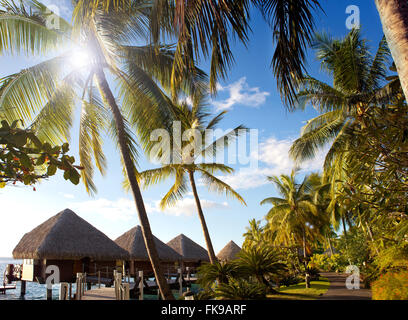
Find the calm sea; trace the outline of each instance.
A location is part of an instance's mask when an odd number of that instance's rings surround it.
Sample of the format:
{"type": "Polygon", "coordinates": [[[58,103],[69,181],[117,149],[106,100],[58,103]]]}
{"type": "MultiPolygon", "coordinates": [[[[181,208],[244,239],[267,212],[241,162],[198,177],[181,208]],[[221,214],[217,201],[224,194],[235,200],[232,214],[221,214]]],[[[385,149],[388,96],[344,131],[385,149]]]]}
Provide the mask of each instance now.
{"type": "MultiPolygon", "coordinates": [[[[23,300],[21,299],[30,300],[46,300],[46,285],[42,285],[35,282],[26,282],[26,294],[24,298],[20,297],[20,290],[21,282],[17,282],[17,286],[15,290],[8,290],[6,295],[0,294],[0,300],[23,300]]],[[[7,264],[20,264],[23,262],[20,260],[14,260],[11,258],[0,258],[0,287],[3,283],[4,274],[7,264]]],[[[59,285],[53,285],[53,299],[59,299],[59,285]]],[[[75,290],[75,285],[73,285],[73,290],[75,290]]]]}
{"type": "MultiPolygon", "coordinates": [[[[39,284],[35,282],[26,282],[26,294],[23,299],[20,295],[20,290],[21,282],[17,282],[17,286],[15,290],[8,290],[6,295],[0,294],[0,300],[46,300],[46,285],[39,284]]],[[[3,283],[4,274],[7,264],[20,264],[23,262],[20,260],[14,260],[11,258],[0,258],[0,287],[3,283]]],[[[53,292],[53,300],[59,300],[59,285],[53,285],[52,294],[53,292]]],[[[144,300],[156,300],[157,296],[144,295],[144,300]]],[[[193,285],[192,291],[195,292],[199,291],[199,288],[195,285],[193,285]]],[[[74,283],[72,287],[73,292],[75,292],[76,285],[74,283]]],[[[176,298],[179,297],[177,291],[174,291],[176,298]]],[[[93,289],[97,287],[94,285],[93,289]]]]}

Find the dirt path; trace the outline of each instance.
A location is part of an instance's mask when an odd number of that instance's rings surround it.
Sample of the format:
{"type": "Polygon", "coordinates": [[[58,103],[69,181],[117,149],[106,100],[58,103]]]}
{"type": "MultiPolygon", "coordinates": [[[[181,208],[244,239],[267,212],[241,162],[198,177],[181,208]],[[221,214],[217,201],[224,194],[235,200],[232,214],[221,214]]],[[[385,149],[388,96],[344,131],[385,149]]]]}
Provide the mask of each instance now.
{"type": "Polygon", "coordinates": [[[319,300],[371,300],[371,290],[367,289],[364,289],[362,283],[360,286],[361,289],[357,290],[348,290],[346,286],[346,280],[349,274],[325,273],[321,273],[322,277],[328,278],[330,285],[329,289],[324,295],[319,298],[319,300]]]}

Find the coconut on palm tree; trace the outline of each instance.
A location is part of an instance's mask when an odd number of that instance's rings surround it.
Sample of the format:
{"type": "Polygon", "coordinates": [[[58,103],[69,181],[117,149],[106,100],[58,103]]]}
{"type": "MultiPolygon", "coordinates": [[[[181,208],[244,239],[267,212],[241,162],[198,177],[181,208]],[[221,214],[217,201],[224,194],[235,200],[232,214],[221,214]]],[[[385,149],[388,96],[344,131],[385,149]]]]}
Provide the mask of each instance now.
{"type": "MultiPolygon", "coordinates": [[[[179,146],[169,144],[158,149],[156,153],[151,153],[151,157],[162,160],[162,167],[141,172],[139,176],[145,187],[162,182],[170,177],[174,177],[174,184],[160,202],[160,206],[164,211],[165,207],[176,205],[178,200],[182,199],[190,189],[193,193],[198,214],[203,231],[209,256],[210,262],[214,264],[217,260],[213,247],[198,192],[195,174],[200,174],[203,182],[210,190],[233,197],[246,206],[244,199],[230,186],[215,176],[216,173],[230,174],[235,170],[223,164],[205,161],[212,158],[240,135],[248,131],[243,126],[239,126],[214,141],[208,143],[207,134],[216,128],[217,124],[222,120],[226,113],[225,111],[213,117],[208,110],[206,95],[197,95],[192,98],[193,105],[189,105],[186,101],[180,102],[174,106],[174,124],[180,124],[181,134],[185,137],[179,146]],[[162,155],[172,155],[171,159],[162,155]]],[[[169,133],[174,128],[169,128],[169,133]]]]}
{"type": "MultiPolygon", "coordinates": [[[[103,175],[106,168],[106,161],[102,148],[102,133],[110,134],[119,148],[125,173],[129,180],[137,209],[149,257],[163,298],[173,299],[160,265],[142,196],[136,176],[137,152],[136,140],[131,131],[134,127],[142,144],[152,129],[165,121],[171,114],[171,104],[161,88],[168,89],[172,86],[170,76],[175,53],[171,47],[163,45],[159,47],[150,45],[148,27],[152,4],[144,1],[127,1],[129,8],[119,10],[97,7],[89,8],[88,1],[74,1],[73,25],[54,15],[54,19],[58,19],[59,29],[47,28],[47,22],[50,17],[49,8],[34,0],[29,8],[4,0],[1,4],[6,10],[0,12],[0,54],[25,52],[45,58],[53,53],[57,56],[2,79],[0,83],[0,111],[9,122],[20,118],[26,123],[31,123],[31,127],[41,140],[54,143],[68,140],[77,104],[81,104],[79,153],[82,168],[82,179],[88,192],[96,192],[96,187],[93,182],[94,167],[93,160],[103,175]],[[111,88],[112,81],[118,86],[118,99],[111,88]],[[60,53],[61,48],[67,48],[67,52],[60,53]]],[[[190,95],[201,88],[198,84],[206,77],[198,68],[193,74],[185,70],[179,90],[190,95]]]]}

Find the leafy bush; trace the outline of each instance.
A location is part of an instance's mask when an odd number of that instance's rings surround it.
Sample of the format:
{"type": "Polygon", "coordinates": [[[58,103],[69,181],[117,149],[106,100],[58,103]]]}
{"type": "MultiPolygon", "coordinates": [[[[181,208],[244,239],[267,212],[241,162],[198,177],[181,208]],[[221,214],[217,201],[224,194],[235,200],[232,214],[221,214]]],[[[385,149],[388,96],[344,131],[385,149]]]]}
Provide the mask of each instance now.
{"type": "Polygon", "coordinates": [[[320,276],[320,274],[318,269],[313,267],[309,267],[307,268],[307,272],[310,276],[310,280],[312,281],[319,280],[320,276]]]}
{"type": "Polygon", "coordinates": [[[277,283],[287,270],[286,266],[282,260],[280,252],[274,248],[266,247],[252,247],[241,251],[237,263],[239,266],[242,273],[248,277],[253,277],[257,279],[261,285],[269,285],[270,281],[277,283]]]}
{"type": "Polygon", "coordinates": [[[295,285],[305,280],[299,276],[293,275],[287,275],[287,276],[283,278],[279,281],[279,285],[282,286],[286,286],[295,285]]]}
{"type": "Polygon", "coordinates": [[[215,282],[224,283],[228,283],[228,279],[231,277],[235,277],[239,276],[240,272],[240,268],[236,263],[232,262],[215,262],[214,264],[206,263],[199,267],[197,273],[198,279],[198,283],[204,288],[208,289],[214,286],[215,282]]]}
{"type": "Polygon", "coordinates": [[[389,272],[380,276],[372,285],[372,290],[373,300],[408,300],[408,271],[402,271],[398,272],[389,272]]]}
{"type": "Polygon", "coordinates": [[[324,254],[316,254],[312,256],[310,261],[308,265],[309,268],[316,268],[325,271],[329,271],[340,272],[344,271],[344,270],[348,264],[345,258],[339,254],[335,254],[331,256],[328,256],[324,254]]]}
{"type": "Polygon", "coordinates": [[[194,295],[194,300],[210,300],[214,298],[214,292],[211,290],[203,290],[194,295]]]}
{"type": "Polygon", "coordinates": [[[315,268],[326,271],[331,271],[329,267],[329,258],[327,255],[323,254],[314,254],[311,258],[309,263],[308,266],[310,268],[315,268]]]}
{"type": "Polygon", "coordinates": [[[215,297],[221,300],[262,300],[266,299],[266,295],[268,290],[266,286],[259,283],[242,279],[233,279],[231,278],[227,284],[225,283],[221,284],[216,288],[215,293],[215,297]]]}

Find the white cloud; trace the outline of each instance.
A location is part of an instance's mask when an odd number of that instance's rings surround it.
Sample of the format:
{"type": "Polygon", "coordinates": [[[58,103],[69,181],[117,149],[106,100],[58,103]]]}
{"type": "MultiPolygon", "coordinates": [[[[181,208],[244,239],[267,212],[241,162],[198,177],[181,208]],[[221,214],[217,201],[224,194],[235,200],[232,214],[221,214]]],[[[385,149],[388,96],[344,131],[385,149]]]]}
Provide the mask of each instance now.
{"type": "Polygon", "coordinates": [[[130,199],[122,198],[113,201],[103,198],[99,198],[99,199],[80,202],[74,202],[69,205],[73,211],[81,212],[81,215],[86,215],[99,216],[105,219],[112,221],[129,221],[134,218],[136,214],[136,210],[134,202],[130,199]]]}
{"type": "Polygon", "coordinates": [[[228,99],[220,101],[213,101],[217,111],[227,110],[231,109],[235,105],[242,105],[252,107],[258,107],[264,104],[267,97],[271,94],[268,92],[263,92],[257,87],[252,88],[248,85],[246,77],[243,77],[234,83],[223,88],[220,84],[217,84],[218,91],[229,91],[230,96],[228,99]]]}
{"type": "MultiPolygon", "coordinates": [[[[161,213],[166,215],[177,216],[193,216],[197,213],[197,209],[196,204],[194,198],[185,198],[179,201],[178,201],[176,206],[167,208],[162,211],[159,205],[160,201],[157,201],[151,204],[147,204],[146,208],[149,214],[150,212],[157,213],[161,213]]],[[[227,202],[219,203],[205,199],[201,199],[201,205],[204,210],[209,210],[216,209],[220,210],[227,209],[229,206],[227,202]]]]}
{"type": "MultiPolygon", "coordinates": [[[[294,140],[288,139],[279,140],[273,137],[272,137],[259,145],[259,153],[250,155],[258,158],[259,163],[263,164],[263,168],[243,168],[233,175],[219,177],[235,189],[253,189],[264,185],[268,183],[267,176],[285,174],[289,174],[295,166],[295,164],[289,156],[289,150],[294,140]]],[[[317,171],[321,171],[327,151],[328,150],[324,149],[318,152],[315,159],[307,161],[301,164],[300,169],[305,172],[317,171]]]]}
{"type": "Polygon", "coordinates": [[[72,194],[64,193],[58,193],[61,194],[64,198],[69,199],[73,199],[76,197],[72,194]]]}

